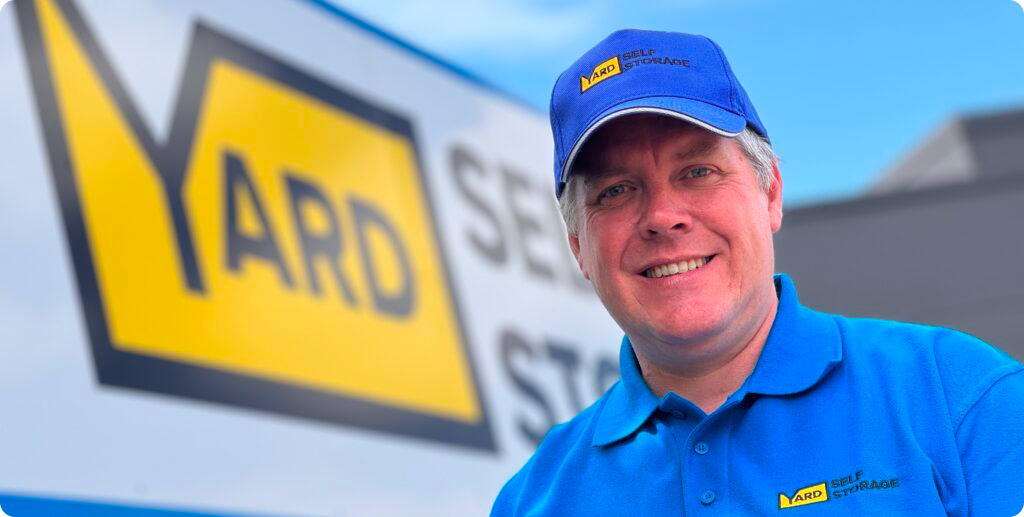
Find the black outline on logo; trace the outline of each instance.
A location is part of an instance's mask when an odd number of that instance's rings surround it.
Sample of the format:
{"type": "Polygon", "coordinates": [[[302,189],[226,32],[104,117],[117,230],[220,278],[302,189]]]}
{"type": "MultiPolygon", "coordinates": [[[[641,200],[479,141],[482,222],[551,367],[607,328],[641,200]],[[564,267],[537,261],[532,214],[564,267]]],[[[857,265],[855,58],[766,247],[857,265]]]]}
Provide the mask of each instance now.
{"type": "MultiPolygon", "coordinates": [[[[411,142],[445,279],[481,416],[479,423],[469,424],[346,396],[114,349],[106,325],[107,321],[76,187],[75,180],[35,4],[32,0],[17,0],[16,11],[65,228],[75,270],[99,383],[230,405],[431,440],[493,452],[497,451],[456,294],[453,286],[417,144],[410,120],[345,92],[251,46],[216,31],[198,20],[195,24],[186,67],[179,90],[172,127],[166,145],[158,145],[87,24],[71,0],[55,0],[104,85],[155,167],[184,170],[190,158],[194,134],[212,60],[221,58],[401,136],[411,142]]],[[[184,214],[174,214],[174,225],[189,223],[184,214]]],[[[191,277],[186,264],[181,264],[191,287],[196,277],[191,277]]]]}

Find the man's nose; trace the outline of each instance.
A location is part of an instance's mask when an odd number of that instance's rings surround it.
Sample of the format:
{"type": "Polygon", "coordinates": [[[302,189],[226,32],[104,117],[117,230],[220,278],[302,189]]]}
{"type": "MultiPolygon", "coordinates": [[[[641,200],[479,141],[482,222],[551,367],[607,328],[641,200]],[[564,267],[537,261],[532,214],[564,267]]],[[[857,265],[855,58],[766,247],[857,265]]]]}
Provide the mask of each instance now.
{"type": "Polygon", "coordinates": [[[647,189],[645,199],[646,203],[640,227],[645,237],[654,237],[660,235],[666,235],[673,232],[688,232],[692,226],[692,216],[684,199],[670,186],[659,186],[647,189]]]}

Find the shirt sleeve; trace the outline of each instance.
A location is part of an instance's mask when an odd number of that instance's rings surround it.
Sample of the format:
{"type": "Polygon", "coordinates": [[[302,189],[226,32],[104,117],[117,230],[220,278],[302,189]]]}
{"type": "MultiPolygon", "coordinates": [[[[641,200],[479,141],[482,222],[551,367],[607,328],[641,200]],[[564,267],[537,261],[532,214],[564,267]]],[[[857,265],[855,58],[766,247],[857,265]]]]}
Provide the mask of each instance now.
{"type": "Polygon", "coordinates": [[[1024,507],[1024,373],[1020,364],[1005,365],[993,374],[994,381],[979,389],[976,401],[966,409],[957,427],[956,438],[966,484],[968,503],[968,514],[972,516],[1002,516],[1009,517],[1018,515],[1024,507]]]}
{"type": "Polygon", "coordinates": [[[523,484],[534,461],[532,456],[525,466],[504,485],[494,503],[490,513],[490,517],[513,517],[516,513],[517,508],[523,491],[523,484]]]}

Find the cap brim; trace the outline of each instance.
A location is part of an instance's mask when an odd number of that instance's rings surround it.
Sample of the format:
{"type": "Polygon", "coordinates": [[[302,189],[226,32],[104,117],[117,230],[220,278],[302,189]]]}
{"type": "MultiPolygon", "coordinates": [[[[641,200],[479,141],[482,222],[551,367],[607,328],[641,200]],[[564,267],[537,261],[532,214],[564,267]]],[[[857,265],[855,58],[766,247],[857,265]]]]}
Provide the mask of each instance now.
{"type": "Polygon", "coordinates": [[[746,126],[746,119],[742,116],[714,105],[690,99],[675,97],[647,97],[617,104],[599,114],[574,143],[560,172],[560,185],[564,185],[568,178],[568,174],[577,155],[592,134],[604,124],[621,117],[638,114],[654,114],[672,117],[691,123],[711,132],[731,138],[740,134],[746,126]]]}

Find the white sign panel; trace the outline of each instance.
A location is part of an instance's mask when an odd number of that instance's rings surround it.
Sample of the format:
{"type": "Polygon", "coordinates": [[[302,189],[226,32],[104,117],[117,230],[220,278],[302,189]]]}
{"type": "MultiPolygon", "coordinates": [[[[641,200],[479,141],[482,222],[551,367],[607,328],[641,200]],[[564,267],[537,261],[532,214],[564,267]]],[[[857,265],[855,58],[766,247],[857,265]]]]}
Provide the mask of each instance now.
{"type": "Polygon", "coordinates": [[[301,0],[186,2],[123,0],[17,0],[0,14],[0,111],[4,185],[0,194],[0,375],[0,508],[13,517],[68,515],[364,516],[485,514],[503,482],[524,462],[548,428],[590,404],[617,376],[618,331],[575,268],[551,194],[551,146],[546,117],[484,87],[480,82],[322,2],[301,0]]]}

